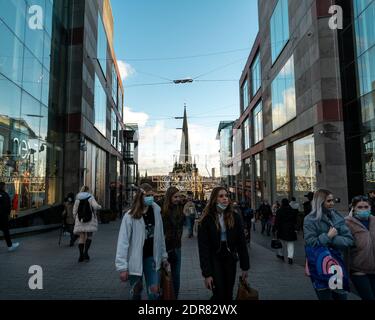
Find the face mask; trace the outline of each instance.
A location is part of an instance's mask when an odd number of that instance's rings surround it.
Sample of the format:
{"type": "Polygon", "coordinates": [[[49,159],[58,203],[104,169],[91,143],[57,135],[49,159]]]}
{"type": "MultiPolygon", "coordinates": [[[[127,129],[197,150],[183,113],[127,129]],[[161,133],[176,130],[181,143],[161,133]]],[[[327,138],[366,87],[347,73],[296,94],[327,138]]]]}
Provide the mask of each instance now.
{"type": "Polygon", "coordinates": [[[358,211],[356,212],[356,216],[361,219],[368,219],[371,215],[371,211],[369,210],[365,210],[367,211],[358,211]]]}
{"type": "Polygon", "coordinates": [[[226,210],[228,206],[226,205],[221,204],[217,204],[217,208],[223,211],[225,211],[226,210]]]}
{"type": "Polygon", "coordinates": [[[154,197],[152,196],[148,196],[144,197],[144,204],[147,206],[151,206],[154,202],[154,197]]]}

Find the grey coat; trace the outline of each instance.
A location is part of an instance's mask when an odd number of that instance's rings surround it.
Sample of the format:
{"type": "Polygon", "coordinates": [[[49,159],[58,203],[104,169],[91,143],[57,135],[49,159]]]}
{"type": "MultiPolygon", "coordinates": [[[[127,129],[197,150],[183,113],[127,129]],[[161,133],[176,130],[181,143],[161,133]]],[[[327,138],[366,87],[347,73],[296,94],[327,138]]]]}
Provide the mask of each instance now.
{"type": "Polygon", "coordinates": [[[322,219],[320,221],[316,220],[316,213],[311,213],[305,217],[304,222],[304,234],[305,244],[308,246],[320,246],[332,247],[342,252],[348,248],[354,246],[354,240],[352,235],[350,231],[345,222],[345,220],[336,210],[331,210],[332,216],[331,222],[328,218],[327,215],[323,213],[322,219]],[[336,228],[338,232],[338,235],[332,239],[328,238],[328,234],[330,227],[336,228]]]}

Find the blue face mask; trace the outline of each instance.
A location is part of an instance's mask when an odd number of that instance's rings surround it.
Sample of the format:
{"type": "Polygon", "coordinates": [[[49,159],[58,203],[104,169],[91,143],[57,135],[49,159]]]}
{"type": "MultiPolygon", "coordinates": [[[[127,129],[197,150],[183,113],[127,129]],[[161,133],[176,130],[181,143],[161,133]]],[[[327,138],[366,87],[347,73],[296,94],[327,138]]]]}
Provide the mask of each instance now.
{"type": "Polygon", "coordinates": [[[228,206],[227,205],[219,204],[218,202],[217,207],[217,208],[223,211],[225,211],[226,210],[228,206]]]}
{"type": "Polygon", "coordinates": [[[367,211],[356,211],[356,216],[361,219],[369,219],[370,215],[371,217],[371,211],[369,210],[365,210],[367,211]]]}
{"type": "Polygon", "coordinates": [[[147,206],[151,206],[154,202],[154,197],[152,196],[145,196],[144,199],[144,204],[147,206]]]}

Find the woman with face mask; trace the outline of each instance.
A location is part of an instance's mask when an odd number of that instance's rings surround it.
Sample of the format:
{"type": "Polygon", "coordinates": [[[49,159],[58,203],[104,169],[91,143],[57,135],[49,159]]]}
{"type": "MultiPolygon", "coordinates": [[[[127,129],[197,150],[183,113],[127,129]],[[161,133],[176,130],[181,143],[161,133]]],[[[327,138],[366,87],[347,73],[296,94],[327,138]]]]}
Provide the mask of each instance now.
{"type": "MultiPolygon", "coordinates": [[[[304,237],[306,247],[313,248],[331,248],[337,251],[340,259],[343,253],[354,244],[353,238],[350,231],[346,225],[343,217],[334,209],[335,201],[333,194],[327,190],[321,189],[315,192],[312,202],[312,212],[304,218],[304,237]]],[[[342,289],[331,289],[326,282],[324,287],[321,282],[313,277],[311,277],[313,285],[319,300],[347,300],[347,292],[342,289]]]]}
{"type": "Polygon", "coordinates": [[[351,279],[358,293],[363,300],[375,300],[375,218],[371,213],[371,205],[368,198],[364,196],[357,196],[352,201],[352,209],[348,217],[346,217],[346,224],[349,228],[355,240],[355,247],[350,249],[349,258],[349,266],[351,279]]]}
{"type": "Polygon", "coordinates": [[[205,209],[199,223],[198,234],[198,240],[200,263],[202,274],[205,280],[206,288],[213,291],[213,300],[224,300],[228,301],[233,300],[233,290],[235,282],[237,266],[237,260],[239,260],[242,271],[242,278],[246,281],[248,276],[249,264],[249,258],[242,220],[239,214],[235,213],[230,203],[226,189],[222,187],[218,187],[213,190],[209,201],[205,209]]]}
{"type": "Polygon", "coordinates": [[[166,248],[168,255],[168,260],[171,266],[172,275],[175,298],[178,299],[180,284],[181,256],[181,241],[183,232],[184,218],[183,207],[180,200],[180,191],[175,187],[170,187],[167,191],[163,205],[162,212],[163,223],[165,236],[166,248]]]}
{"type": "Polygon", "coordinates": [[[131,289],[131,295],[133,300],[140,300],[142,296],[143,286],[143,275],[145,278],[147,292],[149,300],[158,300],[160,297],[160,270],[162,265],[169,270],[168,256],[166,250],[161,211],[160,207],[154,202],[153,191],[152,187],[148,184],[142,184],[139,189],[136,195],[131,209],[124,215],[119,233],[116,257],[116,268],[120,273],[120,277],[121,281],[125,282],[129,280],[131,289]]]}

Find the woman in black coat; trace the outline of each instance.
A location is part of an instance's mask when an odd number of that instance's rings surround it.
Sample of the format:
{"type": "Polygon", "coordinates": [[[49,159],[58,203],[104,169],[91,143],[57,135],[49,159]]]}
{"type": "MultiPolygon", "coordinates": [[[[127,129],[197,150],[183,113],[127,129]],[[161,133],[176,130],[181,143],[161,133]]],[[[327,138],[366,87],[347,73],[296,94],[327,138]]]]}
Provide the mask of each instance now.
{"type": "Polygon", "coordinates": [[[249,258],[242,220],[239,214],[234,211],[229,201],[228,194],[225,188],[219,187],[213,190],[208,204],[199,223],[198,238],[200,265],[207,289],[214,291],[212,300],[233,300],[233,290],[235,282],[237,266],[237,262],[239,259],[242,272],[242,278],[246,281],[248,276],[249,264],[249,258]]]}
{"type": "Polygon", "coordinates": [[[287,249],[288,260],[289,264],[293,264],[294,252],[294,243],[297,239],[296,227],[297,223],[297,212],[290,207],[288,199],[283,199],[282,202],[281,207],[276,213],[276,217],[275,226],[277,237],[282,243],[282,248],[278,250],[277,257],[284,261],[284,255],[283,250],[287,249]]]}

